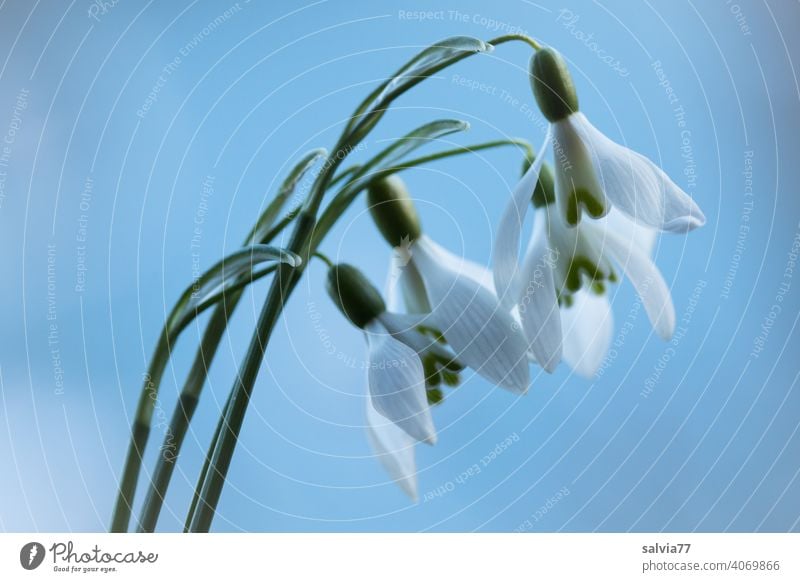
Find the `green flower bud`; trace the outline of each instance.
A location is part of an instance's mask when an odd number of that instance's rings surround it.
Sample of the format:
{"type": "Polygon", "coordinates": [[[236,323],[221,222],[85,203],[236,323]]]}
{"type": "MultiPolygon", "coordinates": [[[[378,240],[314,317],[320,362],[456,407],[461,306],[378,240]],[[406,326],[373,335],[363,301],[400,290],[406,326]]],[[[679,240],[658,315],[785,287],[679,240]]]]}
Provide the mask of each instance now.
{"type": "Polygon", "coordinates": [[[403,181],[394,174],[378,181],[369,187],[367,195],[368,206],[373,219],[386,241],[394,247],[402,245],[404,240],[417,240],[421,235],[421,229],[418,215],[403,181]]]}
{"type": "Polygon", "coordinates": [[[328,272],[327,283],[327,291],[334,302],[348,319],[359,328],[363,328],[376,317],[386,311],[386,306],[379,292],[359,270],[349,264],[339,264],[331,267],[328,272]]]}
{"type": "Polygon", "coordinates": [[[546,119],[551,122],[557,122],[578,111],[578,100],[574,84],[565,62],[558,52],[549,48],[545,48],[536,52],[531,60],[530,71],[530,78],[533,91],[539,107],[546,119]]]}

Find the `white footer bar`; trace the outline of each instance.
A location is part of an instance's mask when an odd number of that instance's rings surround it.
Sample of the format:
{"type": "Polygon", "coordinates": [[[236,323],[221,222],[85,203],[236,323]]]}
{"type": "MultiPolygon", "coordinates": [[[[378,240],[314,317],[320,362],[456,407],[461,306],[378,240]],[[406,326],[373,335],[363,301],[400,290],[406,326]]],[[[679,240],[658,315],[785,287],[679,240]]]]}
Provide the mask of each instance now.
{"type": "Polygon", "coordinates": [[[496,580],[604,580],[789,581],[800,581],[800,534],[650,534],[221,534],[199,535],[165,534],[147,535],[123,534],[0,534],[0,580],[169,580],[186,582],[190,576],[200,580],[248,580],[256,576],[284,581],[295,580],[409,582],[436,580],[479,581],[496,580]]]}

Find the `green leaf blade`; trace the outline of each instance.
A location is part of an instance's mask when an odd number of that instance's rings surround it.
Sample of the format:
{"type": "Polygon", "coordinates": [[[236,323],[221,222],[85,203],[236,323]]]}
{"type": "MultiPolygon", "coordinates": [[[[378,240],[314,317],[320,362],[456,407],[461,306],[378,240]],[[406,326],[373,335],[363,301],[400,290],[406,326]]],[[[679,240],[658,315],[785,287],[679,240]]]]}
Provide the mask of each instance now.
{"type": "Polygon", "coordinates": [[[245,246],[265,243],[265,236],[270,230],[286,202],[294,192],[297,186],[309,170],[321,159],[327,156],[329,152],[324,148],[318,148],[306,153],[292,169],[282,183],[276,195],[261,215],[245,240],[245,246]]]}

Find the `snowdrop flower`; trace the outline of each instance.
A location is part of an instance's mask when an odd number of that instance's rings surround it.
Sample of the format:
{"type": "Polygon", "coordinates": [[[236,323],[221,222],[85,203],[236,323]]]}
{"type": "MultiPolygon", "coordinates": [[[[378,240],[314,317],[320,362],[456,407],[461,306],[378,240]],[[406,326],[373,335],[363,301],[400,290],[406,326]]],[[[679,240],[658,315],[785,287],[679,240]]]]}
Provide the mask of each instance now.
{"type": "Polygon", "coordinates": [[[369,439],[380,460],[391,476],[410,497],[416,498],[416,472],[413,446],[418,440],[433,445],[437,440],[428,400],[438,401],[438,386],[441,382],[452,385],[459,382],[458,373],[462,368],[453,355],[431,338],[417,330],[421,317],[388,312],[382,297],[358,269],[346,264],[338,264],[329,269],[327,283],[329,295],[345,316],[355,325],[364,330],[368,347],[368,377],[367,422],[369,439]]]}
{"type": "MultiPolygon", "coordinates": [[[[607,294],[608,284],[618,282],[617,268],[631,281],[657,334],[666,341],[672,337],[675,327],[675,312],[668,286],[650,256],[656,233],[654,229],[638,225],[616,209],[612,209],[605,217],[595,220],[583,220],[575,227],[568,225],[554,203],[548,204],[534,196],[535,215],[534,226],[534,240],[546,238],[555,289],[561,309],[560,326],[563,331],[563,357],[570,366],[585,377],[593,376],[599,369],[610,345],[613,329],[613,318],[607,294]]],[[[545,307],[550,308],[549,300],[545,307]]]]}
{"type": "Polygon", "coordinates": [[[612,141],[592,125],[578,109],[578,99],[571,76],[561,55],[552,49],[546,48],[535,53],[531,62],[531,83],[538,104],[544,116],[552,124],[555,156],[557,204],[569,226],[578,225],[584,209],[591,217],[598,218],[607,214],[611,207],[615,207],[639,224],[667,232],[685,233],[703,225],[706,219],[699,207],[655,164],[643,156],[612,141]]]}
{"type": "MultiPolygon", "coordinates": [[[[577,227],[585,211],[592,219],[600,219],[614,210],[628,217],[637,225],[668,232],[685,233],[704,224],[705,218],[699,207],[659,168],[645,157],[611,141],[592,125],[580,111],[573,81],[561,56],[554,50],[546,48],[536,52],[531,61],[531,83],[538,105],[549,124],[540,153],[552,142],[555,159],[555,190],[553,201],[561,217],[556,227],[562,230],[577,227]]],[[[546,370],[552,370],[562,355],[561,322],[555,315],[556,298],[544,281],[535,280],[542,263],[551,252],[546,246],[547,238],[542,235],[543,215],[539,217],[522,262],[518,263],[522,226],[532,194],[540,183],[543,156],[539,155],[516,187],[499,223],[493,255],[493,275],[497,294],[505,304],[519,308],[525,332],[533,339],[531,348],[536,358],[546,370]],[[539,293],[535,301],[531,301],[531,284],[539,293]]],[[[582,242],[586,235],[581,234],[574,242],[582,242]]]]}
{"type": "Polygon", "coordinates": [[[410,311],[429,312],[424,322],[425,326],[439,330],[460,361],[496,385],[521,393],[527,391],[530,381],[528,355],[528,341],[510,311],[501,304],[491,285],[486,285],[486,271],[470,262],[447,251],[422,232],[418,216],[403,182],[396,176],[391,176],[371,186],[368,192],[368,204],[374,220],[387,242],[395,248],[394,273],[410,311]]]}

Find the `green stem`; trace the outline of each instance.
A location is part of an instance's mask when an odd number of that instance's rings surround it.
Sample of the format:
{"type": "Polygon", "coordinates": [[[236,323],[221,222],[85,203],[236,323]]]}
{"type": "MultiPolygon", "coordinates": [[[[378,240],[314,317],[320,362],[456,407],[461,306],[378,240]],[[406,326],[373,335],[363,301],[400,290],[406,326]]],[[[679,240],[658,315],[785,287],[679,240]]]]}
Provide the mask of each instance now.
{"type": "MultiPolygon", "coordinates": [[[[190,528],[191,532],[208,532],[215,513],[223,487],[260,367],[273,328],[283,308],[284,302],[296,284],[308,261],[304,261],[302,265],[294,269],[285,264],[279,266],[258,321],[245,358],[231,392],[230,406],[226,409],[219,439],[214,449],[190,528]]],[[[302,255],[304,250],[315,223],[313,216],[303,212],[298,218],[289,248],[302,255]]]]}
{"type": "Polygon", "coordinates": [[[196,532],[207,532],[213,519],[244,419],[255,382],[271,333],[287,299],[308,264],[308,248],[316,222],[316,214],[331,180],[340,164],[356,144],[350,144],[346,138],[342,138],[322,167],[298,216],[288,249],[303,257],[303,264],[293,268],[283,263],[278,266],[276,275],[272,282],[244,361],[231,391],[230,402],[224,413],[224,419],[218,441],[213,448],[211,459],[191,523],[190,530],[196,532]]]}
{"type": "MultiPolygon", "coordinates": [[[[139,525],[139,531],[144,532],[154,531],[174,469],[206,379],[209,368],[216,353],[230,317],[240,301],[243,288],[275,270],[276,266],[272,265],[253,274],[241,276],[232,286],[200,304],[196,314],[215,304],[219,303],[210,318],[188,376],[185,382],[163,442],[161,450],[145,500],[139,525]]],[[[294,209],[265,233],[259,242],[268,243],[289,224],[299,211],[299,207],[294,209]]]]}
{"type": "MultiPolygon", "coordinates": [[[[141,469],[143,454],[149,438],[153,414],[158,397],[162,377],[170,356],[171,347],[185,327],[201,313],[222,299],[226,292],[232,297],[239,289],[274,271],[275,267],[271,266],[258,272],[240,277],[240,280],[229,288],[209,298],[196,307],[192,313],[169,326],[165,324],[156,347],[142,388],[132,429],[130,442],[112,518],[110,531],[114,533],[124,532],[128,530],[133,501],[141,469]]],[[[263,240],[269,241],[288,225],[296,214],[290,213],[264,234],[263,240]]],[[[165,439],[173,436],[168,432],[165,439]]]]}
{"type": "Polygon", "coordinates": [[[113,533],[127,532],[136,485],[138,479],[143,451],[149,435],[149,426],[134,420],[131,431],[131,436],[123,475],[121,479],[110,530],[113,533]]]}
{"type": "Polygon", "coordinates": [[[535,40],[527,35],[519,34],[507,34],[488,41],[489,44],[496,46],[503,43],[511,41],[521,41],[527,44],[537,51],[543,47],[535,40]]]}
{"type": "Polygon", "coordinates": [[[222,410],[210,443],[209,449],[204,459],[203,465],[199,474],[198,479],[187,514],[184,526],[183,533],[189,533],[198,506],[202,485],[206,481],[213,452],[217,447],[224,422],[231,404],[232,394],[230,391],[228,397],[222,410]]]}
{"type": "Polygon", "coordinates": [[[171,341],[169,330],[165,327],[162,331],[144,381],[131,431],[131,436],[111,523],[110,532],[115,533],[126,532],[128,528],[136,486],[139,478],[144,450],[148,439],[160,381],[167,364],[171,341]]]}
{"type": "Polygon", "coordinates": [[[241,299],[242,291],[236,290],[223,299],[222,303],[215,309],[207,325],[195,358],[184,385],[164,439],[143,508],[139,524],[139,532],[150,532],[154,531],[174,469],[190,424],[198,403],[209,369],[225,331],[231,313],[241,299]]]}
{"type": "Polygon", "coordinates": [[[323,253],[318,251],[314,251],[316,252],[313,252],[313,256],[320,259],[321,260],[329,267],[327,268],[332,268],[334,265],[333,261],[323,253]]]}

